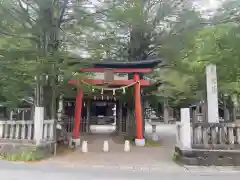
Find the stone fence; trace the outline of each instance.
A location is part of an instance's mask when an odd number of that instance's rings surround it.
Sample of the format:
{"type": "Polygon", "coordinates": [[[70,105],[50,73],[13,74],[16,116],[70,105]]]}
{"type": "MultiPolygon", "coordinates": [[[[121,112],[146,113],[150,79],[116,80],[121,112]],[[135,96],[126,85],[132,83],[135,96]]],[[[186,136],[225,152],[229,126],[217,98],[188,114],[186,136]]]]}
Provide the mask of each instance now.
{"type": "Polygon", "coordinates": [[[240,149],[240,126],[239,124],[227,123],[196,123],[191,125],[192,133],[192,148],[216,149],[240,149]]]}
{"type": "Polygon", "coordinates": [[[177,144],[182,147],[184,147],[196,149],[240,149],[240,124],[226,123],[207,123],[199,122],[197,123],[193,123],[189,124],[190,126],[190,133],[186,132],[183,124],[179,123],[177,125],[177,144]],[[188,133],[189,137],[185,137],[188,133]],[[190,146],[188,146],[189,142],[190,140],[190,146]]]}
{"type": "Polygon", "coordinates": [[[190,116],[188,107],[183,109],[181,109],[181,122],[176,124],[176,131],[177,143],[175,147],[175,160],[179,163],[188,165],[215,166],[240,166],[240,124],[236,123],[212,122],[190,122],[190,116]]]}
{"type": "MultiPolygon", "coordinates": [[[[32,120],[26,120],[28,121],[22,120],[7,120],[3,121],[0,121],[0,140],[13,140],[17,141],[28,140],[34,140],[34,121],[32,120]]],[[[53,141],[53,130],[54,120],[44,120],[43,123],[42,138],[40,138],[44,141],[53,141]]]]}

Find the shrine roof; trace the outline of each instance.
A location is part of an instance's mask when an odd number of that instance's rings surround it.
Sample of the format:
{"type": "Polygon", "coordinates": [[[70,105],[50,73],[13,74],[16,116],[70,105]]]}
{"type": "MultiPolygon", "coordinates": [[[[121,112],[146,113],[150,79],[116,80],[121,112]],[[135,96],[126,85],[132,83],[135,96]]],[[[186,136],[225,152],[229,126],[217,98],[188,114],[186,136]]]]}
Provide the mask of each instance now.
{"type": "Polygon", "coordinates": [[[121,62],[105,61],[93,64],[92,68],[152,68],[162,62],[160,59],[157,59],[153,60],[149,60],[139,61],[125,62],[121,62]]]}

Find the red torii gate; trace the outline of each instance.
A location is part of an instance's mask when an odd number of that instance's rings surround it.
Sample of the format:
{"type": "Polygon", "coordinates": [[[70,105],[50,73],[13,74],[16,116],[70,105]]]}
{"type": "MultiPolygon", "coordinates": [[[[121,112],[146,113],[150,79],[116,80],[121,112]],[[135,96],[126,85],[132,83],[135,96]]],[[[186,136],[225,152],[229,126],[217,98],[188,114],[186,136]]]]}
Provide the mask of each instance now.
{"type": "MultiPolygon", "coordinates": [[[[134,88],[135,109],[136,125],[136,145],[144,145],[145,141],[143,137],[143,119],[142,115],[141,92],[141,86],[147,86],[151,84],[149,80],[140,79],[140,73],[148,73],[152,72],[153,67],[157,65],[161,61],[157,60],[148,60],[150,61],[131,62],[103,63],[95,64],[93,68],[80,68],[81,71],[90,72],[106,72],[106,70],[110,70],[113,74],[116,73],[133,73],[133,79],[125,80],[114,80],[106,84],[111,85],[117,86],[134,84],[132,83],[136,82],[134,88]]],[[[82,108],[83,94],[83,90],[80,88],[78,88],[76,97],[75,108],[75,116],[74,120],[73,135],[72,133],[73,138],[78,139],[80,134],[80,127],[82,108]]],[[[105,85],[107,80],[100,79],[84,79],[84,82],[94,85],[105,85]]],[[[81,83],[81,80],[70,80],[69,83],[72,84],[76,84],[81,83]]]]}

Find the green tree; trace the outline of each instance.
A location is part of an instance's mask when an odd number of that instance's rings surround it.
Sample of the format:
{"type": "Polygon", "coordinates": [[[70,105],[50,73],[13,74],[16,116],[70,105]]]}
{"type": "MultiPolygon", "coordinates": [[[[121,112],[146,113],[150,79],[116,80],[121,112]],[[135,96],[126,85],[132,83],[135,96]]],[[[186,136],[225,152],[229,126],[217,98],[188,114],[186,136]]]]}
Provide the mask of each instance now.
{"type": "MultiPolygon", "coordinates": [[[[35,82],[34,77],[37,77],[37,90],[38,94],[36,102],[39,107],[43,102],[43,97],[40,96],[42,89],[43,83],[42,79],[48,75],[48,81],[51,81],[49,90],[53,97],[52,101],[53,105],[52,110],[56,109],[54,104],[56,97],[55,93],[59,92],[57,87],[60,84],[57,81],[59,75],[70,77],[72,71],[76,71],[79,67],[68,65],[74,61],[82,61],[82,65],[85,65],[87,61],[82,58],[77,56],[69,58],[72,55],[68,52],[75,47],[73,41],[74,31],[79,37],[80,34],[77,29],[73,30],[74,28],[80,28],[85,29],[92,26],[88,20],[91,16],[92,13],[85,6],[85,4],[79,1],[61,0],[54,1],[52,0],[33,0],[29,1],[23,0],[10,0],[8,1],[0,1],[0,10],[4,19],[0,24],[0,35],[1,60],[5,69],[5,74],[8,78],[9,86],[5,86],[11,92],[16,95],[15,101],[27,94],[34,94],[26,91],[26,87],[12,89],[13,85],[11,80],[15,79],[18,84],[23,83],[23,79],[19,78],[20,70],[25,72],[23,73],[27,75],[26,83],[33,91],[34,87],[31,83],[35,82]],[[89,17],[84,19],[78,18],[80,15],[89,17]],[[15,56],[8,57],[10,54],[14,54],[15,56]],[[72,31],[68,33],[70,26],[72,31]],[[7,63],[9,67],[5,67],[7,63]]],[[[54,112],[51,116],[55,116],[54,112]]]]}
{"type": "Polygon", "coordinates": [[[96,57],[103,59],[113,59],[125,61],[135,61],[161,57],[169,62],[177,57],[177,53],[182,46],[187,36],[195,29],[199,28],[203,20],[200,15],[192,6],[191,1],[186,0],[182,1],[167,0],[159,1],[150,0],[146,1],[138,1],[130,0],[123,3],[120,1],[107,1],[101,6],[105,13],[100,21],[103,25],[104,33],[102,31],[96,32],[96,36],[93,41],[89,41],[89,47],[93,47],[93,50],[98,49],[96,52],[96,57]]]}

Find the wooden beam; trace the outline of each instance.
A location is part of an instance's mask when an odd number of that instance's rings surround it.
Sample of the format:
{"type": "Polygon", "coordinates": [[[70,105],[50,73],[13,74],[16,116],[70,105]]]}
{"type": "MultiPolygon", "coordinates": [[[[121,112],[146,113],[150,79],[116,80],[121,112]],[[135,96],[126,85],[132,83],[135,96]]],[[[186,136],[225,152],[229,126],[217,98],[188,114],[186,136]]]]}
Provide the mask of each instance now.
{"type": "MultiPolygon", "coordinates": [[[[110,85],[127,85],[131,84],[135,82],[134,80],[115,80],[111,83],[107,83],[110,85]]],[[[85,79],[84,81],[92,85],[103,85],[105,84],[104,80],[100,79],[85,79]]],[[[150,81],[148,80],[140,80],[140,85],[143,86],[148,86],[150,85],[150,81]]],[[[78,80],[71,80],[70,79],[69,84],[76,84],[80,81],[78,80]]]]}
{"type": "MultiPolygon", "coordinates": [[[[135,73],[133,72],[142,73],[148,73],[152,72],[152,68],[113,68],[113,72],[116,73],[135,73]]],[[[105,70],[105,68],[80,68],[81,71],[92,72],[104,72],[105,70]]]]}

